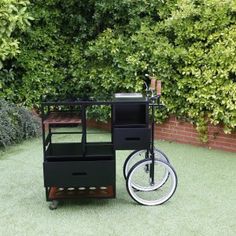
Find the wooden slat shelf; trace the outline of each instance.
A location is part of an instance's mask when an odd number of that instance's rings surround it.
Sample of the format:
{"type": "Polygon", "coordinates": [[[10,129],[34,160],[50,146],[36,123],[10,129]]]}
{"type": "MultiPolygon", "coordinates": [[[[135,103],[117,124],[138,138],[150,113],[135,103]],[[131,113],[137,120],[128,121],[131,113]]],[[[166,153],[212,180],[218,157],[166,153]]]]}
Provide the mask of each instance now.
{"type": "Polygon", "coordinates": [[[68,199],[87,198],[107,198],[114,197],[114,191],[113,186],[108,186],[104,187],[91,187],[71,188],[67,188],[51,187],[50,191],[49,192],[49,198],[50,200],[59,199],[68,199]]]}
{"type": "Polygon", "coordinates": [[[45,124],[81,124],[81,120],[78,114],[77,113],[57,112],[51,112],[43,122],[45,124]]]}

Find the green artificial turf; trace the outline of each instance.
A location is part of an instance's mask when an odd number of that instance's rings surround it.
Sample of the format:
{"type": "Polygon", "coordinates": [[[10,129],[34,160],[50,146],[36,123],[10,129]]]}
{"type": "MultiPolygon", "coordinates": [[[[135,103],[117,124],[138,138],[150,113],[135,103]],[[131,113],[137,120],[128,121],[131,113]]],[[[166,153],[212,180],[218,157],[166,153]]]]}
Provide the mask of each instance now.
{"type": "MultiPolygon", "coordinates": [[[[176,170],[178,176],[179,184],[175,195],[166,203],[160,206],[149,207],[136,204],[128,195],[122,173],[123,163],[130,151],[117,151],[117,172],[116,176],[117,186],[117,195],[116,199],[97,200],[95,199],[75,201],[67,201],[59,205],[58,209],[53,211],[48,209],[49,203],[45,201],[45,193],[43,185],[42,159],[42,144],[41,139],[35,139],[9,148],[4,152],[0,152],[0,235],[6,236],[17,235],[48,235],[52,236],[61,235],[96,235],[100,236],[151,235],[205,235],[210,236],[215,235],[236,236],[236,154],[179,144],[159,141],[155,144],[167,154],[176,170]]],[[[96,141],[110,138],[107,133],[93,136],[96,141]]],[[[63,136],[59,139],[63,140],[63,136]]]]}

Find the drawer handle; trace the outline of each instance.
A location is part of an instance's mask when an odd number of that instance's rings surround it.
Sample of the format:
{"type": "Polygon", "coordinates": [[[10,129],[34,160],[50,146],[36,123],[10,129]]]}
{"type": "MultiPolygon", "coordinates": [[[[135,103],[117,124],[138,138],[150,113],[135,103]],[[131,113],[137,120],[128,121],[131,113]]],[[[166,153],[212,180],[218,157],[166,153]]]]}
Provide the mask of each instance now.
{"type": "Polygon", "coordinates": [[[85,172],[73,172],[72,175],[75,176],[87,175],[87,173],[85,172]]]}
{"type": "Polygon", "coordinates": [[[138,137],[129,137],[125,138],[127,141],[139,141],[141,139],[138,137]]]}

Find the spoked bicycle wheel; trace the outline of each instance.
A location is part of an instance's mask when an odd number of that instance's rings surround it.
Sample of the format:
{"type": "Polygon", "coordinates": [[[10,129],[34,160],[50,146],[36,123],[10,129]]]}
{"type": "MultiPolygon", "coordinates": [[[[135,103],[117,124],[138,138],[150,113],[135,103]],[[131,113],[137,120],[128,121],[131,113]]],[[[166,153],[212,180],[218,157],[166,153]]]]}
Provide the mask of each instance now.
{"type": "MultiPolygon", "coordinates": [[[[138,150],[140,151],[135,151],[130,154],[126,160],[123,167],[123,173],[126,180],[128,175],[128,174],[131,168],[137,163],[142,160],[149,159],[150,157],[150,152],[147,156],[147,150],[138,150]]],[[[166,163],[169,163],[169,161],[166,155],[161,151],[157,149],[154,149],[154,156],[156,160],[160,160],[166,163]]],[[[166,169],[166,171],[161,174],[163,174],[161,184],[163,185],[167,180],[169,176],[169,173],[166,169]]],[[[138,185],[136,183],[132,183],[132,187],[138,190],[140,190],[138,185]]],[[[149,172],[149,170],[148,166],[144,166],[143,171],[147,173],[149,172]]]]}
{"type": "Polygon", "coordinates": [[[176,173],[173,167],[169,164],[165,162],[155,159],[153,166],[151,158],[150,159],[142,160],[135,164],[131,169],[128,175],[126,180],[126,184],[127,190],[129,194],[134,200],[140,204],[149,206],[158,205],[162,204],[170,199],[173,195],[177,187],[177,182],[178,182],[176,173]],[[163,174],[168,172],[168,178],[163,185],[163,174]],[[145,168],[150,170],[148,171],[144,171],[145,168]],[[151,177],[151,171],[154,175],[151,177]],[[151,170],[153,167],[153,172],[151,170]],[[133,186],[137,186],[134,188],[133,186]]]}
{"type": "MultiPolygon", "coordinates": [[[[130,170],[135,164],[141,160],[143,160],[151,157],[150,154],[151,153],[147,154],[147,150],[136,150],[132,152],[126,159],[123,166],[123,174],[125,179],[126,179],[130,170]]],[[[170,163],[168,158],[161,150],[154,148],[154,158],[165,162],[170,163]]]]}

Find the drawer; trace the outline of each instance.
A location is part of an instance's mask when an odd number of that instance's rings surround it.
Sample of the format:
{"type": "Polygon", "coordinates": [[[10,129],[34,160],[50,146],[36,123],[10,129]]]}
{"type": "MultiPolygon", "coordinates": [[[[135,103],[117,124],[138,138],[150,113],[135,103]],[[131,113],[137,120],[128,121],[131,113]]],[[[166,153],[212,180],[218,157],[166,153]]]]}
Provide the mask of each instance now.
{"type": "Polygon", "coordinates": [[[113,185],[115,182],[115,160],[100,160],[98,161],[75,161],[53,162],[43,162],[44,178],[44,186],[47,187],[53,186],[58,187],[67,187],[90,186],[102,186],[113,185]]]}
{"type": "Polygon", "coordinates": [[[150,129],[148,128],[114,128],[113,133],[113,140],[115,149],[120,150],[126,150],[142,149],[146,149],[149,147],[150,141],[150,129]]]}

